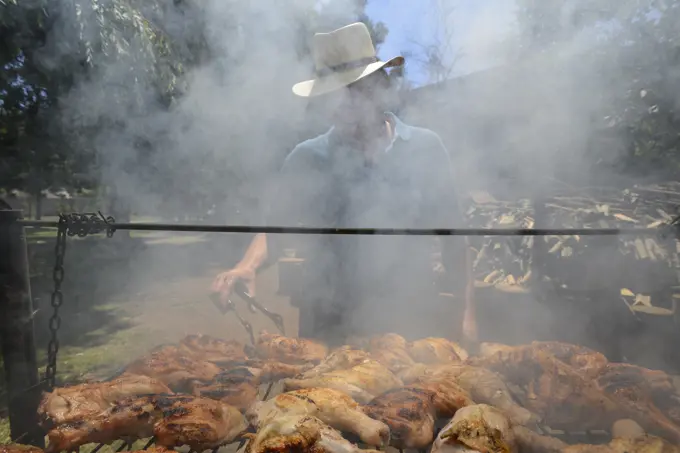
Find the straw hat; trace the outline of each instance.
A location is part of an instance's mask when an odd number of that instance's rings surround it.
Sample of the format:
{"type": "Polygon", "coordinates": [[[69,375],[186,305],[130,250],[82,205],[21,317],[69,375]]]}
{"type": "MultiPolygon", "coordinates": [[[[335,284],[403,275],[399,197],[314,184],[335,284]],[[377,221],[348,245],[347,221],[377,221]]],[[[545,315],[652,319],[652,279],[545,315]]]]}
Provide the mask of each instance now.
{"type": "Polygon", "coordinates": [[[304,97],[312,97],[331,92],[351,84],[383,68],[401,66],[404,62],[404,58],[400,56],[391,59],[385,62],[378,59],[367,27],[362,23],[354,23],[327,33],[319,33],[315,34],[312,42],[313,54],[316,70],[316,75],[314,79],[301,82],[294,85],[292,90],[296,95],[304,97]]]}

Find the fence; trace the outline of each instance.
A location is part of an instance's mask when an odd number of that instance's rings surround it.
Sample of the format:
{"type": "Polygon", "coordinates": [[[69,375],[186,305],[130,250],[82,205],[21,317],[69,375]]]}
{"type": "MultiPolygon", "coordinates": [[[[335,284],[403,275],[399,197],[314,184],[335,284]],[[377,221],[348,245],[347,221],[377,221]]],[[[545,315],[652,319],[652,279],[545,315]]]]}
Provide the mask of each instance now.
{"type": "Polygon", "coordinates": [[[64,275],[64,258],[67,236],[84,236],[104,232],[110,237],[119,230],[193,232],[294,234],[331,235],[406,235],[429,236],[543,236],[550,235],[609,236],[632,235],[677,237],[679,217],[658,228],[495,228],[426,229],[380,228],[328,228],[204,225],[145,223],[116,223],[114,219],[100,214],[76,214],[60,215],[59,221],[30,221],[22,219],[22,212],[6,206],[0,212],[0,337],[7,380],[11,437],[15,441],[44,447],[44,434],[38,426],[37,409],[42,391],[53,389],[59,345],[58,331],[60,326],[59,309],[64,301],[60,286],[64,275]],[[53,275],[55,286],[51,301],[54,311],[49,325],[52,336],[48,349],[48,361],[45,377],[39,378],[34,337],[33,312],[24,227],[45,227],[58,229],[55,252],[56,262],[53,275]]]}

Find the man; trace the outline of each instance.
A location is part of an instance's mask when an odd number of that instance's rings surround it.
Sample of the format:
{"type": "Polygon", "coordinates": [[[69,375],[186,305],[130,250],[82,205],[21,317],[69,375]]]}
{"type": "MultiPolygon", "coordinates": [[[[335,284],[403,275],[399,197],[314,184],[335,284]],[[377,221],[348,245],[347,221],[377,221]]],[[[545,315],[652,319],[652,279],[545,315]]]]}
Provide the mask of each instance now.
{"type": "MultiPolygon", "coordinates": [[[[402,65],[403,57],[397,57],[385,62],[378,60],[367,28],[360,22],[326,33],[315,34],[313,44],[317,78],[294,85],[293,93],[306,98],[320,96],[331,113],[334,126],[326,133],[296,146],[286,159],[276,186],[267,220],[272,225],[324,227],[442,228],[458,227],[463,220],[456,197],[450,158],[439,137],[432,131],[407,125],[384,109],[393,94],[387,68],[402,65]]],[[[395,332],[408,337],[449,336],[458,320],[452,318],[451,306],[440,299],[433,269],[433,238],[425,236],[315,236],[295,237],[258,234],[254,239],[240,263],[235,268],[217,275],[211,290],[220,293],[223,300],[229,297],[235,280],[243,280],[251,293],[255,293],[255,274],[265,263],[275,261],[284,241],[295,240],[295,250],[306,260],[301,299],[291,301],[300,308],[300,336],[321,338],[331,343],[342,343],[347,336],[395,332]]],[[[463,333],[467,340],[474,341],[476,336],[470,256],[463,237],[440,237],[442,259],[452,291],[465,298],[463,333]]]]}

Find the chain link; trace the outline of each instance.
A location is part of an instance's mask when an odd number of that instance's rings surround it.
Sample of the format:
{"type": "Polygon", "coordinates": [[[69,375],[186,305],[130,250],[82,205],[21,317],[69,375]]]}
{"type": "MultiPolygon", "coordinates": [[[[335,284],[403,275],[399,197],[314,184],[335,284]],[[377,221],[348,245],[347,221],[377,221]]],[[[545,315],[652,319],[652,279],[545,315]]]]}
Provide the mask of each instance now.
{"type": "Polygon", "coordinates": [[[51,335],[47,350],[47,365],[45,373],[45,381],[50,390],[55,387],[55,380],[57,364],[57,356],[59,348],[58,332],[61,326],[61,318],[59,314],[59,310],[63,303],[63,295],[61,288],[64,276],[64,270],[63,266],[66,249],[67,223],[67,217],[60,214],[55,251],[55,263],[53,273],[54,289],[51,296],[51,305],[53,308],[53,313],[49,320],[49,329],[51,335]]]}

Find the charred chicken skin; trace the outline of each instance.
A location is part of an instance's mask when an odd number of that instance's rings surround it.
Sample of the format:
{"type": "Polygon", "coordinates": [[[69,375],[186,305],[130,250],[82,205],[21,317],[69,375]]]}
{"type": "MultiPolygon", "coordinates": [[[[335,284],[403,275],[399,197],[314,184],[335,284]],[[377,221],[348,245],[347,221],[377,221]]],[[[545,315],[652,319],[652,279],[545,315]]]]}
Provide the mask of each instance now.
{"type": "Polygon", "coordinates": [[[355,434],[366,444],[378,447],[384,447],[389,444],[390,434],[388,426],[381,422],[373,419],[364,413],[354,400],[341,391],[325,388],[317,388],[313,389],[303,389],[280,394],[267,401],[254,403],[245,414],[252,427],[259,431],[267,429],[266,427],[282,417],[294,415],[309,415],[314,416],[330,426],[341,431],[355,434]]]}
{"type": "Polygon", "coordinates": [[[554,428],[570,430],[579,429],[607,429],[621,414],[620,407],[610,397],[600,390],[595,382],[545,351],[534,348],[514,348],[474,361],[475,365],[496,371],[510,381],[526,390],[519,396],[523,407],[540,416],[545,424],[554,428]]]}
{"type": "Polygon", "coordinates": [[[311,339],[299,338],[291,338],[280,335],[267,333],[266,331],[260,334],[256,346],[256,353],[261,358],[279,361],[285,363],[302,364],[316,364],[321,362],[328,354],[328,347],[320,343],[311,339]]]}
{"type": "Polygon", "coordinates": [[[148,376],[159,380],[176,392],[187,390],[193,381],[211,381],[220,371],[219,367],[209,362],[195,359],[185,354],[179,347],[169,345],[158,348],[149,354],[138,359],[128,366],[126,370],[129,373],[148,376]]]}
{"type": "Polygon", "coordinates": [[[534,425],[539,421],[539,417],[518,404],[501,376],[494,372],[481,367],[452,363],[454,364],[429,366],[422,364],[418,364],[401,372],[399,375],[406,384],[434,379],[449,379],[456,383],[463,389],[469,393],[474,401],[491,405],[504,411],[513,423],[521,425],[534,425]]]}
{"type": "Polygon", "coordinates": [[[376,396],[393,389],[401,386],[402,382],[388,369],[382,363],[369,359],[351,368],[332,371],[315,377],[304,379],[287,379],[283,380],[285,390],[293,390],[305,388],[330,388],[342,391],[360,403],[368,403],[376,396]]]}
{"type": "Polygon", "coordinates": [[[247,356],[243,344],[234,340],[225,340],[216,338],[206,335],[189,335],[180,341],[180,349],[187,355],[197,360],[202,360],[218,364],[225,362],[238,361],[246,360],[247,356]]]}
{"type": "Polygon", "coordinates": [[[171,448],[186,445],[197,451],[214,448],[230,443],[246,430],[247,425],[243,416],[237,409],[225,404],[209,399],[175,395],[155,395],[149,396],[123,399],[106,411],[87,419],[61,425],[48,432],[49,446],[46,452],[72,451],[88,443],[109,443],[118,439],[125,439],[129,441],[155,436],[157,446],[171,448]]]}
{"type": "Polygon", "coordinates": [[[244,410],[257,400],[260,385],[276,381],[283,378],[296,375],[310,367],[303,365],[294,365],[272,362],[253,360],[248,360],[241,362],[232,362],[225,370],[221,372],[210,382],[196,382],[193,386],[193,395],[201,396],[218,400],[244,410]]]}
{"type": "Polygon", "coordinates": [[[84,419],[97,414],[109,408],[118,400],[131,396],[161,393],[172,393],[168,387],[158,380],[144,376],[125,373],[118,378],[107,382],[83,384],[64,388],[56,388],[52,392],[44,394],[38,409],[38,413],[43,427],[49,427],[84,419]]]}
{"type": "Polygon", "coordinates": [[[413,360],[420,363],[429,364],[450,363],[456,361],[463,361],[467,360],[468,356],[467,352],[457,344],[444,338],[437,338],[432,337],[418,340],[407,344],[407,351],[413,360]]]}
{"type": "Polygon", "coordinates": [[[315,417],[306,415],[290,415],[279,418],[255,434],[245,434],[251,439],[246,448],[246,453],[278,453],[299,452],[328,453],[376,453],[376,450],[362,450],[344,438],[339,431],[332,428],[315,417]]]}
{"type": "Polygon", "coordinates": [[[535,352],[542,351],[552,355],[559,360],[570,366],[576,370],[590,377],[596,377],[607,366],[608,362],[604,355],[589,348],[573,344],[551,341],[542,342],[536,341],[527,345],[511,346],[495,343],[483,343],[480,346],[480,357],[489,357],[499,355],[505,357],[517,357],[523,355],[530,355],[535,352]]]}
{"type": "Polygon", "coordinates": [[[435,420],[440,417],[449,417],[462,407],[474,404],[465,391],[449,380],[434,380],[427,383],[420,383],[390,391],[376,398],[363,408],[365,413],[372,418],[383,422],[390,427],[391,445],[397,448],[426,448],[433,440],[435,420]]]}

